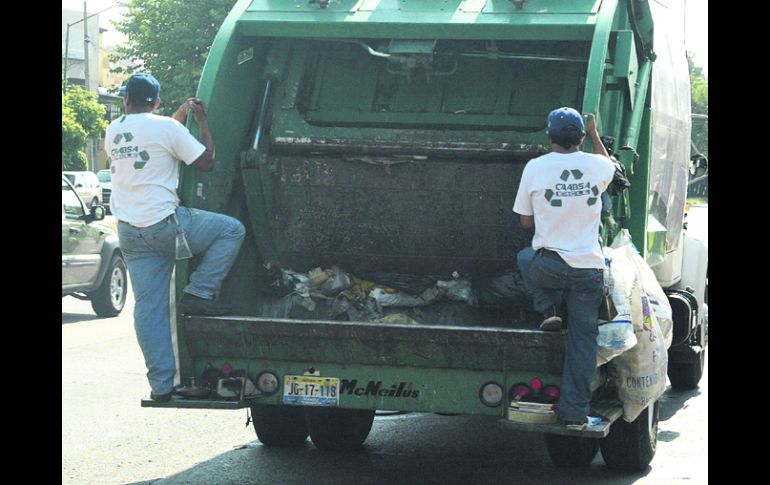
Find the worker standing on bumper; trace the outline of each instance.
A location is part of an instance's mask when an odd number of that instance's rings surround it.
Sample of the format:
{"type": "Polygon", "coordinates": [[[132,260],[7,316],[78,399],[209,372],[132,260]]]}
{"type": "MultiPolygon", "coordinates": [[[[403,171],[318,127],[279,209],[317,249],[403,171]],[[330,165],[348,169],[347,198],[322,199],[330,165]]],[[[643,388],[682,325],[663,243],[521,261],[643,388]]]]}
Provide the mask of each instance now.
{"type": "Polygon", "coordinates": [[[199,98],[191,98],[184,102],[171,118],[154,114],[160,105],[160,86],[153,76],[141,72],[130,77],[126,85],[124,103],[126,114],[112,122],[106,130],[105,148],[111,159],[112,186],[111,209],[118,221],[120,246],[126,260],[135,298],[134,320],[138,340],[146,362],[152,400],[169,401],[173,392],[176,369],[171,337],[169,301],[172,271],[176,260],[203,253],[201,263],[192,274],[179,305],[180,312],[186,314],[221,315],[229,313],[230,308],[214,300],[238,253],[245,234],[245,227],[237,219],[221,214],[180,206],[176,190],[179,177],[179,160],[204,172],[213,171],[215,146],[208,127],[206,106],[199,98]],[[190,110],[199,128],[200,141],[193,137],[183,124],[190,110]]]}
{"type": "Polygon", "coordinates": [[[567,343],[558,413],[560,420],[572,428],[585,426],[591,395],[590,384],[596,369],[598,314],[602,296],[604,259],[599,236],[601,217],[601,196],[612,180],[615,171],[601,142],[593,115],[588,115],[587,127],[577,110],[565,107],[549,113],[547,130],[552,152],[529,161],[523,172],[513,209],[519,215],[522,227],[535,229],[531,248],[524,248],[517,257],[524,281],[532,289],[535,310],[542,314],[541,330],[558,331],[562,329],[562,302],[566,304],[567,322],[567,343]],[[579,149],[587,132],[600,155],[583,153],[579,149]]]}

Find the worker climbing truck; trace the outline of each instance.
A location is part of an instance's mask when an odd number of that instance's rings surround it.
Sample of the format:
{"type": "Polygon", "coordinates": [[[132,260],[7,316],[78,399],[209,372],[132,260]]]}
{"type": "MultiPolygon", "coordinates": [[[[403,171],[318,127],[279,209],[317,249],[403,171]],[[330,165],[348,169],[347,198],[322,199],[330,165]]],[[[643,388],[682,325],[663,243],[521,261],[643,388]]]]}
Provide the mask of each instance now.
{"type": "MultiPolygon", "coordinates": [[[[217,145],[217,168],[209,174],[184,168],[178,189],[184,205],[236,216],[247,228],[246,240],[218,298],[234,308],[227,316],[176,315],[171,325],[176,335],[181,390],[169,403],[142,399],[142,406],[249,410],[259,440],[266,446],[301,446],[309,438],[320,449],[359,448],[369,433],[377,410],[489,416],[514,432],[543,433],[552,462],[562,467],[590,464],[600,449],[608,467],[643,470],[655,454],[659,407],[656,394],[630,422],[618,388],[666,384],[665,373],[613,378],[613,360],[597,365],[590,416],[601,418],[581,430],[569,429],[554,420],[565,352],[565,332],[542,332],[516,267],[515,254],[531,244],[532,230],[522,228],[511,209],[525,163],[547,152],[546,119],[549,111],[566,105],[596,116],[600,133],[614,138],[613,151],[631,185],[610,195],[599,236],[607,247],[625,233],[665,293],[673,323],[663,354],[654,354],[674,387],[695,389],[702,375],[705,351],[704,295],[707,263],[706,243],[688,236],[684,223],[690,140],[690,90],[679,2],[632,0],[239,0],[220,27],[203,70],[197,95],[208,104],[209,125],[217,145]]],[[[198,259],[179,261],[176,270],[176,300],[198,259]]],[[[566,174],[565,190],[578,187],[579,174],[566,174]]]]}

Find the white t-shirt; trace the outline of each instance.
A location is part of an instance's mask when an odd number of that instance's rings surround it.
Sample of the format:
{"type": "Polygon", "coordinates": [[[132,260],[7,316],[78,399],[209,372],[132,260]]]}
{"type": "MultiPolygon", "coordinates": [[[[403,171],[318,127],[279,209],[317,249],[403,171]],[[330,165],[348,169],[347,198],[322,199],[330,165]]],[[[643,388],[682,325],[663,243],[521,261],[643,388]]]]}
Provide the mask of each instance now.
{"type": "Polygon", "coordinates": [[[105,140],[105,149],[111,160],[111,175],[112,191],[110,203],[111,211],[117,219],[139,227],[146,227],[156,223],[174,212],[180,203],[176,191],[179,175],[179,159],[189,165],[205,152],[205,146],[192,136],[186,127],[172,118],[146,113],[127,114],[111,122],[106,131],[105,140]]]}
{"type": "Polygon", "coordinates": [[[529,161],[524,169],[513,208],[516,213],[529,216],[534,215],[535,229],[532,246],[535,250],[545,248],[559,253],[567,264],[575,268],[604,268],[604,259],[598,237],[601,217],[601,195],[612,181],[615,169],[610,160],[602,156],[578,151],[570,154],[550,153],[529,161]]]}

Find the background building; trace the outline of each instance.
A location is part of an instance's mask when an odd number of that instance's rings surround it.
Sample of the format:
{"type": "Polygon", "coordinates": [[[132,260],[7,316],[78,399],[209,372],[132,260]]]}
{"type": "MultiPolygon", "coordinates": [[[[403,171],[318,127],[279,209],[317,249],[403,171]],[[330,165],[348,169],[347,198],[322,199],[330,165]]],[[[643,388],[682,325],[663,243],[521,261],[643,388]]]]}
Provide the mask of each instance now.
{"type": "MultiPolygon", "coordinates": [[[[114,46],[102,46],[103,34],[109,30],[99,26],[100,18],[99,13],[80,10],[62,9],[62,72],[69,84],[78,85],[98,94],[99,102],[104,105],[106,111],[105,118],[107,122],[122,114],[122,99],[116,93],[128,75],[124,74],[111,73],[110,69],[116,66],[109,59],[109,55],[115,52],[114,46]],[[86,57],[88,61],[88,67],[86,70],[86,57]]],[[[88,160],[88,169],[95,172],[108,166],[107,156],[103,149],[103,140],[89,140],[85,149],[88,160]]]]}

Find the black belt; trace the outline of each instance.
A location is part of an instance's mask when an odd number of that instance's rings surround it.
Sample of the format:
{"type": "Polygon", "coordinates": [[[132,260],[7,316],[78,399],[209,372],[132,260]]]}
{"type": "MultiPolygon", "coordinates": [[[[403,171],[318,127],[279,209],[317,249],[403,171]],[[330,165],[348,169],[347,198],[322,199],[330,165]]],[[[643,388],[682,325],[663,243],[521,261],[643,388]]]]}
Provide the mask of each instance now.
{"type": "Polygon", "coordinates": [[[539,248],[536,253],[545,256],[562,261],[564,261],[560,254],[558,252],[554,251],[544,248],[539,248]]]}
{"type": "MultiPolygon", "coordinates": [[[[172,223],[173,221],[174,214],[172,214],[159,221],[160,222],[172,223]]],[[[128,222],[120,220],[118,220],[118,223],[122,223],[131,225],[134,227],[138,227],[140,226],[135,226],[132,224],[128,222]]]]}

